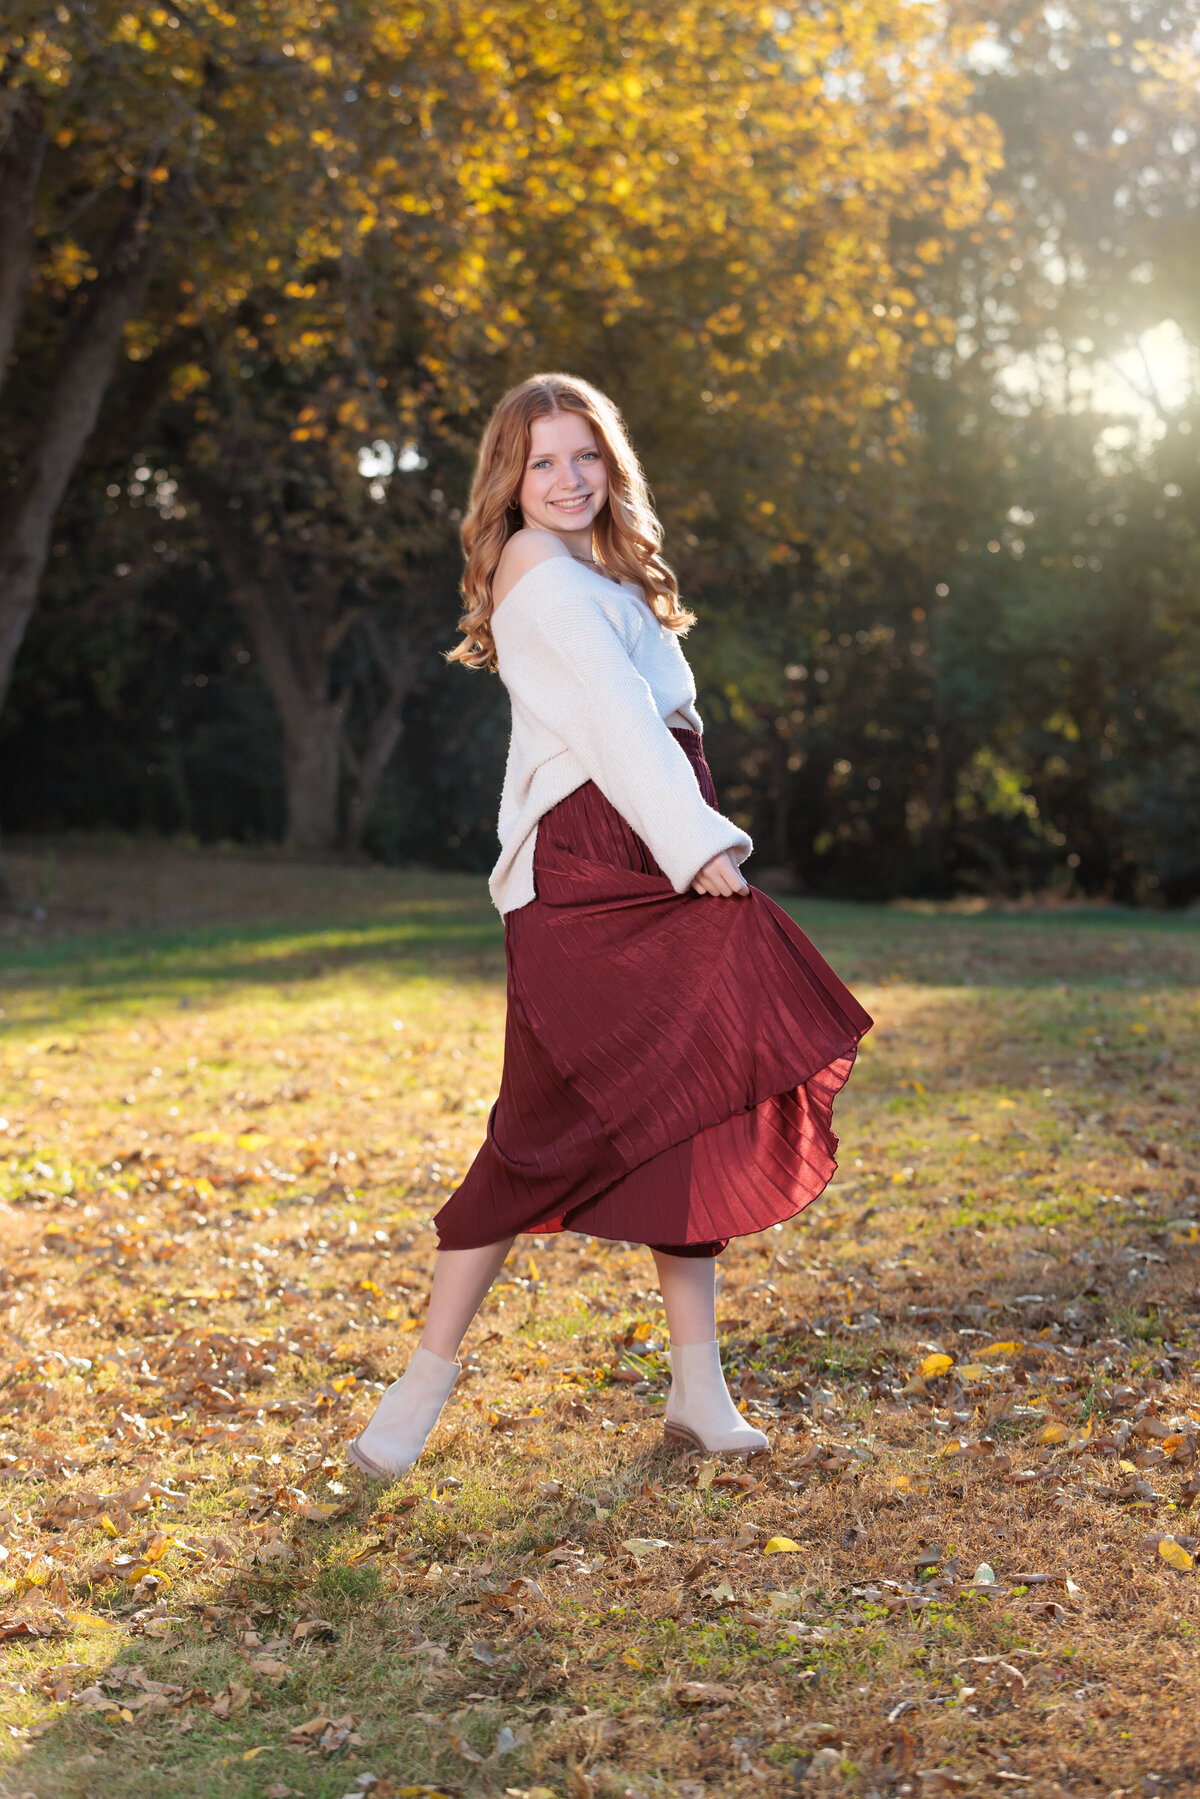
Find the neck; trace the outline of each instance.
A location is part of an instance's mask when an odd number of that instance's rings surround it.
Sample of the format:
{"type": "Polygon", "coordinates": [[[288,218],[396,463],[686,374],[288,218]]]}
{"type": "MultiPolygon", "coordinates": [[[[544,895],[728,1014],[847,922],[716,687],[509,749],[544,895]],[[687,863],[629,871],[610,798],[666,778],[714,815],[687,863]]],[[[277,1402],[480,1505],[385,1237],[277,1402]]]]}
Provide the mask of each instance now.
{"type": "Polygon", "coordinates": [[[577,559],[587,562],[594,560],[591,526],[582,530],[573,532],[558,530],[553,533],[566,547],[571,555],[577,559]]]}

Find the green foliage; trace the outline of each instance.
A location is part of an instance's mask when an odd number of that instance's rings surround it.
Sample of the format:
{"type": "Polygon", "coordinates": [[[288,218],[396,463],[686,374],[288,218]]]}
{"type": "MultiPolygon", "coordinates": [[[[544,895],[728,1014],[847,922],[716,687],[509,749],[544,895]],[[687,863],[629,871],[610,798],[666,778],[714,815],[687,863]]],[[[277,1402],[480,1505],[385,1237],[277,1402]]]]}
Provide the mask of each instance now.
{"type": "Polygon", "coordinates": [[[1200,343],[1191,223],[1200,176],[1193,6],[1105,0],[999,14],[975,0],[948,0],[934,38],[922,10],[899,4],[767,16],[756,3],[686,9],[613,0],[582,10],[512,1],[479,15],[439,4],[399,13],[364,0],[337,12],[294,0],[282,8],[140,13],[104,3],[88,15],[17,8],[13,93],[35,93],[50,141],[38,195],[38,255],[0,428],[0,457],[14,467],[46,379],[136,172],[173,203],[152,213],[163,254],[88,455],[69,495],[4,724],[6,827],[109,826],[357,851],[479,870],[490,862],[508,719],[499,683],[442,665],[457,610],[458,531],[478,429],[499,391],[537,366],[568,366],[612,389],[628,417],[667,528],[667,550],[702,621],[690,643],[722,801],[756,835],[758,862],[817,895],[1088,893],[1127,903],[1187,903],[1200,893],[1200,616],[1197,605],[1200,406],[1111,365],[1164,319],[1200,343]]]}

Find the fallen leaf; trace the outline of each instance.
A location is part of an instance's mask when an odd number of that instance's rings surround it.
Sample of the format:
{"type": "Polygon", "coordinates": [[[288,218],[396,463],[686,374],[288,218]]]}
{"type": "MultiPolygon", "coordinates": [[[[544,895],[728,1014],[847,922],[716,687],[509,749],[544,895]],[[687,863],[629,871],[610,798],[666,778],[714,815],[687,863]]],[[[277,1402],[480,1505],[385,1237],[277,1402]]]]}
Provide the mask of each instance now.
{"type": "Polygon", "coordinates": [[[452,1748],[466,1761],[477,1764],[482,1764],[486,1758],[473,1748],[461,1734],[452,1729],[448,1728],[446,1732],[447,1738],[452,1748]]]}
{"type": "Polygon", "coordinates": [[[802,1547],[792,1539],[782,1536],[776,1536],[769,1539],[763,1550],[764,1555],[800,1552],[802,1547]]]}
{"type": "Polygon", "coordinates": [[[273,1656],[254,1657],[249,1664],[252,1671],[259,1676],[277,1683],[285,1679],[290,1672],[289,1665],[273,1656]]]}
{"type": "Polygon", "coordinates": [[[621,1547],[634,1556],[638,1558],[651,1554],[659,1550],[671,1547],[669,1541],[661,1539],[633,1538],[622,1542],[621,1547]]]}
{"type": "Polygon", "coordinates": [[[673,1690],[673,1696],[678,1703],[686,1705],[715,1705],[735,1702],[737,1695],[733,1689],[726,1686],[705,1682],[689,1681],[677,1685],[673,1690]]]}
{"type": "Polygon", "coordinates": [[[953,1366],[953,1357],[943,1353],[931,1353],[924,1358],[919,1367],[919,1372],[922,1378],[927,1380],[939,1377],[948,1372],[953,1366]]]}
{"type": "Polygon", "coordinates": [[[1068,1428],[1061,1423],[1053,1422],[1044,1426],[1037,1436],[1036,1441],[1044,1445],[1056,1445],[1067,1441],[1070,1435],[1068,1428]]]}
{"type": "Polygon", "coordinates": [[[1195,1558],[1172,1535],[1166,1535],[1158,1542],[1158,1555],[1171,1566],[1180,1571],[1191,1571],[1195,1566],[1195,1558]]]}
{"type": "Polygon", "coordinates": [[[64,1613],[64,1617],[74,1630],[86,1635],[103,1635],[119,1628],[115,1620],[89,1613],[72,1611],[64,1613]]]}
{"type": "Polygon", "coordinates": [[[1003,1341],[993,1343],[975,1352],[980,1357],[1002,1358],[1018,1354],[1022,1346],[1019,1342],[1011,1341],[1003,1341]]]}
{"type": "Polygon", "coordinates": [[[303,1743],[319,1737],[332,1721],[328,1716],[318,1715],[292,1728],[289,1733],[290,1740],[303,1743]]]}
{"type": "Polygon", "coordinates": [[[735,1592],[729,1580],[725,1577],[714,1588],[705,1590],[703,1596],[719,1602],[732,1602],[735,1598],[735,1592]]]}
{"type": "Polygon", "coordinates": [[[212,1715],[220,1719],[225,1719],[248,1707],[252,1697],[252,1689],[243,1683],[231,1681],[226,1689],[215,1697],[212,1706],[212,1715]]]}
{"type": "Polygon", "coordinates": [[[347,1714],[341,1718],[330,1720],[321,1735],[319,1745],[323,1754],[333,1755],[349,1744],[357,1744],[362,1740],[353,1729],[358,1719],[352,1715],[347,1714]]]}
{"type": "Polygon", "coordinates": [[[996,1584],[996,1574],[991,1565],[986,1562],[981,1562],[975,1571],[971,1584],[975,1586],[990,1586],[996,1584]]]}

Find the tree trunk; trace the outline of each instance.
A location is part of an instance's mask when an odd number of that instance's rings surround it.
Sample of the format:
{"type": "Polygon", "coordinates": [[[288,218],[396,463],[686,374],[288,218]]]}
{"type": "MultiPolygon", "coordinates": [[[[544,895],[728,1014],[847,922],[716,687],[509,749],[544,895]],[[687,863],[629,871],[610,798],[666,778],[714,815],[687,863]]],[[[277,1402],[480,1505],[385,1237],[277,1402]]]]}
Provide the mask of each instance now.
{"type": "Polygon", "coordinates": [[[16,100],[7,137],[0,151],[0,389],[7,375],[9,360],[27,297],[36,246],[35,219],[35,196],[46,143],[42,103],[32,89],[24,88],[16,100]]]}
{"type": "Polygon", "coordinates": [[[95,282],[91,284],[87,305],[69,336],[42,407],[35,432],[22,457],[21,474],[0,512],[0,708],[6,698],[15,660],[35,604],[49,549],[54,519],[66,487],[95,424],[102,398],[114,371],[124,326],[143,296],[159,247],[144,193],[133,195],[95,282]]]}
{"type": "Polygon", "coordinates": [[[324,854],[336,847],[338,832],[338,797],[345,704],[341,699],[307,707],[305,728],[297,741],[285,728],[284,758],[287,808],[286,847],[302,854],[324,854]]]}
{"type": "Polygon", "coordinates": [[[333,652],[356,616],[350,612],[337,616],[335,605],[307,603],[290,578],[282,558],[255,537],[231,494],[216,479],[193,467],[187,477],[189,491],[197,499],[210,531],[213,547],[229,581],[230,597],[246,620],[277,710],[282,731],[286,802],[285,847],[303,854],[326,854],[338,846],[338,789],[347,694],[330,695],[333,652]]]}
{"type": "Polygon", "coordinates": [[[411,647],[397,651],[389,646],[377,620],[368,615],[361,622],[369,645],[386,682],[386,697],[372,720],[366,750],[354,771],[355,777],[349,799],[342,843],[345,852],[352,857],[361,857],[364,836],[383,776],[403,733],[403,706],[414,688],[420,657],[411,647]]]}

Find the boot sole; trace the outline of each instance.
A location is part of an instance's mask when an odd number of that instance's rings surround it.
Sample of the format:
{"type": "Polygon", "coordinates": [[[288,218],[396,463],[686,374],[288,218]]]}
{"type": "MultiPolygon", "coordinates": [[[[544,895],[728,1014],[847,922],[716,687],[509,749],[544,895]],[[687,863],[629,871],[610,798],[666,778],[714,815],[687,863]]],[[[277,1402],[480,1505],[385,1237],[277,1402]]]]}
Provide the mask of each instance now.
{"type": "Polygon", "coordinates": [[[749,1459],[752,1454],[763,1453],[765,1449],[751,1448],[711,1451],[698,1434],[687,1427],[672,1423],[664,1423],[664,1439],[670,1444],[675,1444],[704,1453],[720,1453],[742,1459],[749,1459]]]}
{"type": "Polygon", "coordinates": [[[376,1481],[387,1481],[400,1478],[400,1474],[391,1474],[378,1466],[359,1448],[359,1439],[356,1437],[345,1445],[345,1458],[357,1469],[376,1481]]]}

